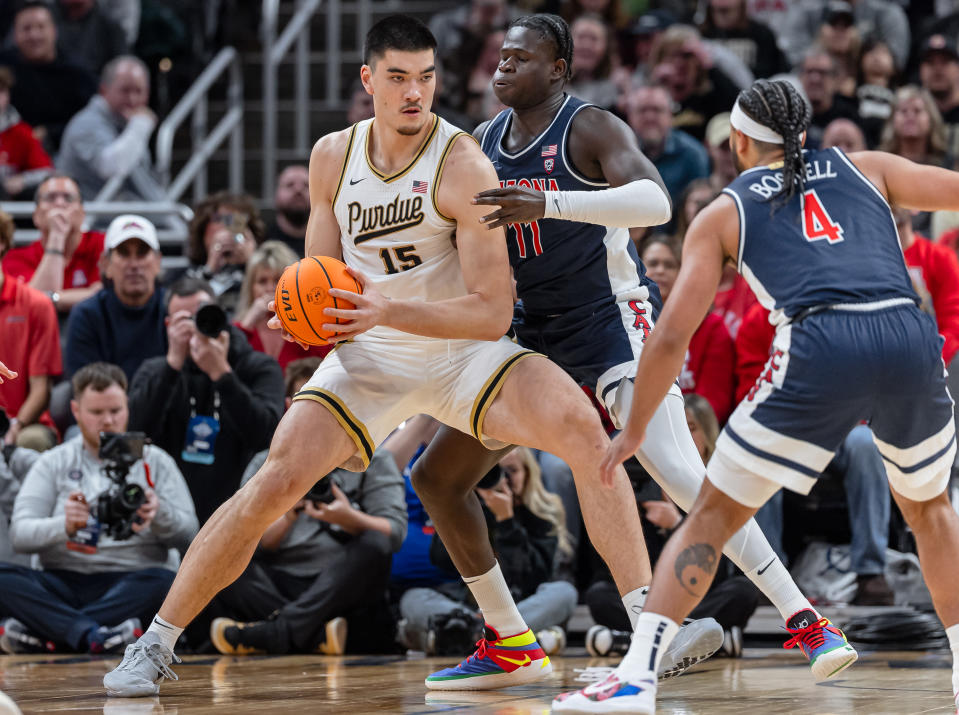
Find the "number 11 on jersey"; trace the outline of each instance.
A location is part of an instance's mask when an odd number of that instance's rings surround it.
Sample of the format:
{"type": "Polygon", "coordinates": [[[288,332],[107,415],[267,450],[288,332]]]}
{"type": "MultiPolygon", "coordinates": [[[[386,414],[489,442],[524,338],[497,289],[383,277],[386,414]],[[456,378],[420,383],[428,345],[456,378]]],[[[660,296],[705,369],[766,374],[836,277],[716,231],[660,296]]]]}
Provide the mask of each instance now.
{"type": "Polygon", "coordinates": [[[540,238],[540,229],[538,221],[534,221],[530,223],[520,224],[508,224],[508,231],[511,231],[517,242],[518,254],[520,258],[526,258],[527,254],[525,230],[526,226],[530,229],[533,249],[533,255],[537,256],[542,255],[543,250],[540,238]]]}

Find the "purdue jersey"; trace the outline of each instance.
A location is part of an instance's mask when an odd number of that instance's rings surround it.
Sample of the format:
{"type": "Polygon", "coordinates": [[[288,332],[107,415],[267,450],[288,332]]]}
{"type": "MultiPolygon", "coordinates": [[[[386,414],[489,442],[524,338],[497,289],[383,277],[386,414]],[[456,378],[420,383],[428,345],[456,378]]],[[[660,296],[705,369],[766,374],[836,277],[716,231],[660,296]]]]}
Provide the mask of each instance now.
{"type": "MultiPolygon", "coordinates": [[[[437,193],[445,162],[457,138],[469,135],[433,114],[423,143],[409,164],[391,175],[382,174],[372,163],[369,142],[373,119],[361,121],[352,128],[332,207],[340,229],[344,262],[365,274],[375,288],[390,299],[437,301],[462,296],[467,292],[452,238],[456,224],[453,219],[443,215],[436,206],[437,193]]],[[[429,339],[377,325],[356,339],[361,340],[373,338],[429,339]]]]}

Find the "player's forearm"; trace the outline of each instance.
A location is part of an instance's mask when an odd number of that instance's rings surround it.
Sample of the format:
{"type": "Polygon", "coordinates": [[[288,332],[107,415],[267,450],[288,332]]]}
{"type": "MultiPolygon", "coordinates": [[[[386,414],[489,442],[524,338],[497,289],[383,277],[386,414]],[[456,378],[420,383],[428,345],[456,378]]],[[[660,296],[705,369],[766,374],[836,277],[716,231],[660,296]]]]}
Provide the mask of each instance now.
{"type": "Polygon", "coordinates": [[[618,187],[595,191],[544,191],[545,205],[544,217],[626,228],[654,226],[668,222],[671,217],[671,202],[665,191],[652,179],[641,179],[618,187]]]}
{"type": "Polygon", "coordinates": [[[390,300],[384,325],[401,331],[433,338],[452,339],[497,340],[508,331],[512,318],[511,296],[489,297],[479,293],[472,293],[465,296],[433,302],[398,300],[390,300]]]}

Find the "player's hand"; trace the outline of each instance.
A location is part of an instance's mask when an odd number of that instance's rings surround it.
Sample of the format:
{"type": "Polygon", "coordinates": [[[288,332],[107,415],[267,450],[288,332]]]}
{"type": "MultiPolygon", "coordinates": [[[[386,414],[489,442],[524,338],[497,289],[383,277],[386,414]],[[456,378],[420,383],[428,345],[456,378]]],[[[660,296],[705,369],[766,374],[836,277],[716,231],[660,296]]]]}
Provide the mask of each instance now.
{"type": "Polygon", "coordinates": [[[518,186],[486,190],[475,195],[472,200],[472,204],[499,206],[499,209],[481,218],[481,222],[487,225],[487,229],[494,229],[514,223],[528,223],[543,218],[545,214],[545,194],[541,191],[518,186]]]}
{"type": "Polygon", "coordinates": [[[615,436],[607,450],[606,454],[600,465],[600,476],[602,485],[612,488],[617,470],[621,464],[636,453],[644,440],[644,430],[633,431],[629,427],[615,436]]]}
{"type": "Polygon", "coordinates": [[[347,321],[339,323],[327,323],[322,326],[324,330],[337,332],[327,342],[332,344],[348,340],[378,325],[387,324],[390,301],[371,286],[364,275],[348,266],[347,271],[354,277],[361,287],[362,293],[358,294],[350,291],[334,288],[328,290],[331,297],[347,300],[355,305],[353,310],[330,308],[324,309],[324,315],[347,321]]]}
{"type": "Polygon", "coordinates": [[[159,502],[157,495],[153,489],[147,488],[145,491],[146,499],[136,512],[140,520],[139,522],[134,522],[131,526],[133,533],[139,533],[145,530],[149,527],[156,515],[159,502]]]}
{"type": "Polygon", "coordinates": [[[271,329],[280,330],[282,338],[288,342],[293,342],[299,345],[304,351],[308,351],[310,346],[301,342],[292,336],[284,327],[276,312],[276,308],[275,299],[268,302],[268,310],[273,313],[273,317],[267,321],[267,327],[271,329]]]}
{"type": "Polygon", "coordinates": [[[4,383],[4,378],[11,379],[15,379],[18,375],[18,373],[8,368],[0,361],[0,384],[4,383]]]}

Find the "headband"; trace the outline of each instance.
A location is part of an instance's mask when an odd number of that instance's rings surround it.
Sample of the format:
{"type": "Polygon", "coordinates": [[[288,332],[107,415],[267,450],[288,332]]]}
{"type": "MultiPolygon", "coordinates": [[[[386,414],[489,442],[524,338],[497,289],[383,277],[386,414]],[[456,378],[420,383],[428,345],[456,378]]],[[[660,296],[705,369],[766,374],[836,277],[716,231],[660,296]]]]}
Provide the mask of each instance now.
{"type": "Polygon", "coordinates": [[[768,127],[759,123],[747,115],[741,108],[737,99],[730,115],[730,125],[755,140],[775,144],[784,144],[784,138],[779,134],[768,127]]]}

